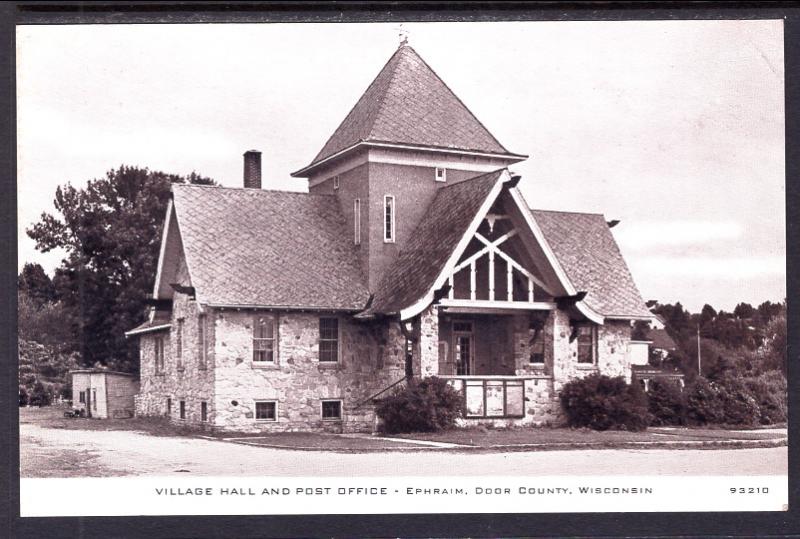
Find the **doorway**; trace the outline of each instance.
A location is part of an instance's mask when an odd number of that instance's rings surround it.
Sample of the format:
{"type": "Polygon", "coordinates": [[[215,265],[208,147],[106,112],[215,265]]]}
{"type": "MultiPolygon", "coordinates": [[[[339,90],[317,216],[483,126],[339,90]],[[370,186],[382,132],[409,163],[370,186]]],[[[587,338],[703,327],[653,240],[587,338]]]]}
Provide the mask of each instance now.
{"type": "Polygon", "coordinates": [[[453,321],[453,347],[456,370],[456,375],[471,375],[474,371],[474,339],[473,326],[472,322],[453,321]]]}

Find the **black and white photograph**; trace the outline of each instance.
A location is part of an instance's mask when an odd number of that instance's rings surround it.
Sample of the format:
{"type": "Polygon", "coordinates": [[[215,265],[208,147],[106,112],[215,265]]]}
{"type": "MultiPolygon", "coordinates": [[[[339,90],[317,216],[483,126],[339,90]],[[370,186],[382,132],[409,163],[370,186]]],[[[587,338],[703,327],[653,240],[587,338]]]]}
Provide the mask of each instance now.
{"type": "Polygon", "coordinates": [[[16,31],[17,196],[20,497],[23,516],[733,511],[788,510],[788,448],[784,33],[783,20],[709,20],[17,25],[16,31]]]}

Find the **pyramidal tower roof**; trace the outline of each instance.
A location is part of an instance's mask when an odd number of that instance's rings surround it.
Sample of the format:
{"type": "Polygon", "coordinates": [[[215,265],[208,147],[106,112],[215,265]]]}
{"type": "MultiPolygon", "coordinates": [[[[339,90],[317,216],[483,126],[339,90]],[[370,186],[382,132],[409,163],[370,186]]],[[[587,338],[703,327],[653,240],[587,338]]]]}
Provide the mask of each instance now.
{"type": "Polygon", "coordinates": [[[468,151],[507,156],[517,161],[527,156],[509,152],[486,128],[416,52],[411,46],[402,43],[310,164],[294,174],[298,176],[323,161],[360,143],[401,144],[435,149],[468,151]]]}

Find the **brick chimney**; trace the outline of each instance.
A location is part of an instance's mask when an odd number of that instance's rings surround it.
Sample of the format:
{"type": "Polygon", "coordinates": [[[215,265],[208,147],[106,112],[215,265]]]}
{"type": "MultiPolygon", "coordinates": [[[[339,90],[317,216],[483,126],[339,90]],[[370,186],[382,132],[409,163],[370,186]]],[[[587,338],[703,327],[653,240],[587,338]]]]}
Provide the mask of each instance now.
{"type": "Polygon", "coordinates": [[[244,153],[244,187],[247,188],[261,189],[261,152],[256,150],[250,150],[244,153]]]}

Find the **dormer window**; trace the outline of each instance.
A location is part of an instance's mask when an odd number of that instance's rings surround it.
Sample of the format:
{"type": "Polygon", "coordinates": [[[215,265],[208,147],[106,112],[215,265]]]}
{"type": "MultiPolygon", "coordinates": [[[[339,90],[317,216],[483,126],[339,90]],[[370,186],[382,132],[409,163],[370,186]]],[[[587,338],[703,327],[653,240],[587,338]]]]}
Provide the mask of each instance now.
{"type": "Polygon", "coordinates": [[[438,182],[446,182],[446,168],[440,167],[436,167],[435,170],[435,181],[438,182]]]}
{"type": "Polygon", "coordinates": [[[391,195],[384,195],[384,243],[395,243],[395,198],[391,195]]]}
{"type": "Polygon", "coordinates": [[[334,190],[338,190],[340,186],[340,179],[339,175],[337,175],[333,177],[333,188],[334,190]]]}

